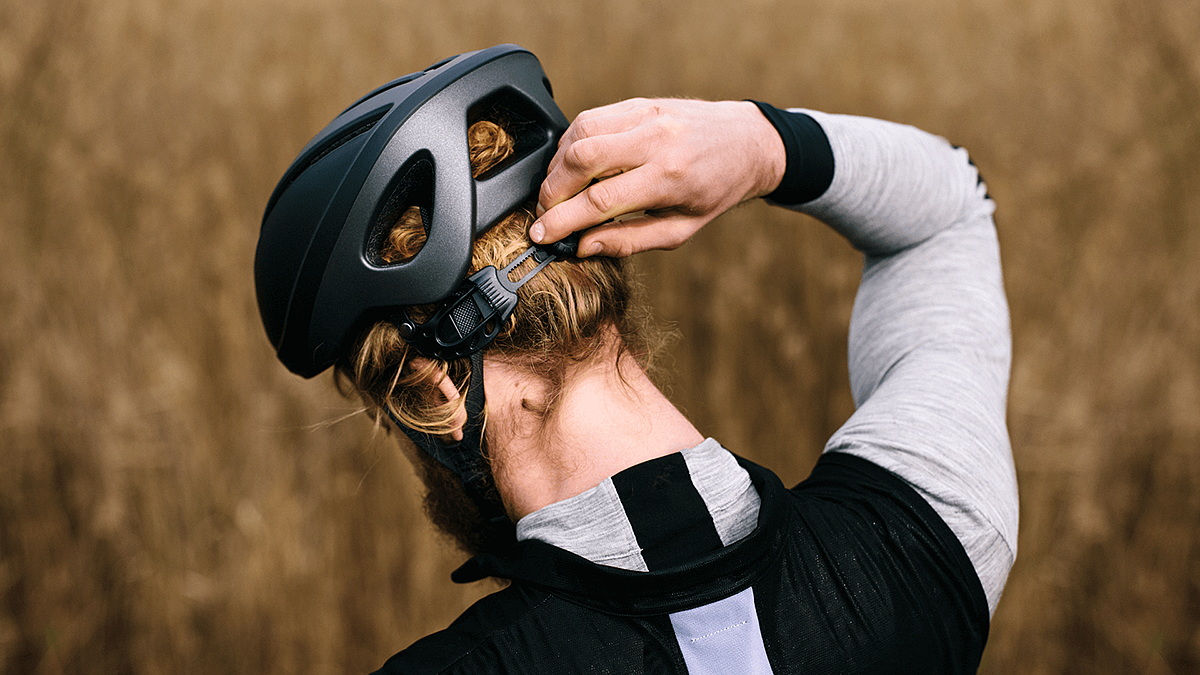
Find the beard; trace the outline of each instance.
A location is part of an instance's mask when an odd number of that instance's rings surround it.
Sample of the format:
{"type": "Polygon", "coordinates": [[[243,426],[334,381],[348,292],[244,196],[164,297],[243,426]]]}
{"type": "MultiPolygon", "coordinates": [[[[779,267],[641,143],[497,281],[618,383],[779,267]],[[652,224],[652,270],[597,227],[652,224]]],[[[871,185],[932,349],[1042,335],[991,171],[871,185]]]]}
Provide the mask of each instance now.
{"type": "MultiPolygon", "coordinates": [[[[490,525],[481,514],[477,504],[467,495],[460,477],[423,451],[413,446],[408,454],[413,461],[419,477],[424,485],[423,509],[435,527],[461,550],[473,557],[495,548],[496,538],[490,525]]],[[[488,492],[493,498],[496,494],[490,467],[485,464],[485,480],[488,492]]]]}

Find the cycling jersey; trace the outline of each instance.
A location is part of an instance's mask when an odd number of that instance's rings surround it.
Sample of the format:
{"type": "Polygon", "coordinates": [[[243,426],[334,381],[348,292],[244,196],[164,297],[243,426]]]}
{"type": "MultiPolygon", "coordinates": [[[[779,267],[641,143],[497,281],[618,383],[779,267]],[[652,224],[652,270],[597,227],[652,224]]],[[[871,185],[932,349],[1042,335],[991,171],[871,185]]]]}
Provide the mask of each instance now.
{"type": "Polygon", "coordinates": [[[691,673],[964,673],[976,670],[988,632],[988,610],[982,587],[961,544],[929,504],[901,479],[869,462],[843,453],[826,453],[807,480],[788,491],[770,471],[740,459],[761,499],[757,528],[739,541],[724,547],[680,453],[640,464],[615,476],[618,493],[650,569],[643,573],[600,565],[537,539],[522,540],[503,552],[477,556],[453,574],[456,582],[495,576],[513,580],[509,587],[481,600],[445,630],[425,638],[389,660],[378,673],[691,673]]]}

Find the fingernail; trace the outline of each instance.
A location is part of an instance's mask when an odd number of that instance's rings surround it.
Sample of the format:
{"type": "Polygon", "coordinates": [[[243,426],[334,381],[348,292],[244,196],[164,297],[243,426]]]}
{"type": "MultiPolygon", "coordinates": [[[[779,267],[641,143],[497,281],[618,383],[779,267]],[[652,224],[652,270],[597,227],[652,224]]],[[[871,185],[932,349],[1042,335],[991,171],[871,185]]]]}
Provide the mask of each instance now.
{"type": "Polygon", "coordinates": [[[535,221],[531,226],[529,232],[529,236],[532,241],[536,243],[542,243],[545,233],[544,226],[539,222],[535,221]]]}
{"type": "Polygon", "coordinates": [[[540,217],[546,212],[546,208],[538,201],[535,208],[535,217],[540,217]]]}
{"type": "Polygon", "coordinates": [[[600,253],[602,247],[600,243],[594,242],[587,247],[586,254],[590,256],[596,255],[600,253]]]}

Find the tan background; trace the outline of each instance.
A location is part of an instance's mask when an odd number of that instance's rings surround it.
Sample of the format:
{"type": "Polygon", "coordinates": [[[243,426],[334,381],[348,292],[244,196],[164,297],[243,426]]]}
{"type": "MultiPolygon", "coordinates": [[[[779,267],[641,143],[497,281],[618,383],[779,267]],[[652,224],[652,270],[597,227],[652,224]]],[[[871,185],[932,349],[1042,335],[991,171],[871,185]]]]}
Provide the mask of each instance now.
{"type": "MultiPolygon", "coordinates": [[[[983,673],[1200,673],[1200,61],[1200,4],[1190,0],[752,0],[537,2],[330,0],[0,0],[0,671],[11,673],[364,672],[424,633],[442,627],[489,587],[453,587],[446,575],[461,559],[424,525],[411,473],[388,439],[377,437],[332,390],[329,380],[299,381],[273,360],[253,303],[251,264],[261,211],[276,180],[304,142],[347,103],[378,84],[454,53],[502,42],[519,42],[542,57],[566,114],[638,94],[744,98],[889,118],[922,126],[969,148],[996,198],[1016,347],[1009,417],[1022,488],[1021,554],[992,627],[983,673]]],[[[650,254],[641,262],[653,306],[681,332],[670,392],[706,432],[795,482],[807,474],[825,438],[849,413],[843,342],[859,261],[846,244],[805,218],[752,204],[716,222],[678,254],[650,254]]]]}

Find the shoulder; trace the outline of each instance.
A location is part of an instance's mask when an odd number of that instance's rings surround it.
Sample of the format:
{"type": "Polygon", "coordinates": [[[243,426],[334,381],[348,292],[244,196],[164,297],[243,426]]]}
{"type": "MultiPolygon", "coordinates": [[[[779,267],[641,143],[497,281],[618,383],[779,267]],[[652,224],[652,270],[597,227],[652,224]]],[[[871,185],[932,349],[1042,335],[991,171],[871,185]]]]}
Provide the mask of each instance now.
{"type": "Polygon", "coordinates": [[[812,538],[837,545],[822,549],[827,552],[844,551],[846,555],[859,558],[865,555],[878,559],[871,565],[889,568],[904,568],[907,574],[953,578],[965,594],[981,602],[986,617],[986,604],[978,578],[962,544],[941,516],[907,481],[873,462],[846,453],[828,452],[819,461],[809,478],[790,490],[792,511],[800,519],[804,533],[800,541],[812,538]]]}
{"type": "Polygon", "coordinates": [[[638,672],[643,666],[647,654],[643,644],[646,630],[665,632],[660,621],[649,620],[638,622],[587,608],[529,584],[516,581],[509,587],[474,604],[447,628],[424,638],[390,658],[375,675],[449,674],[493,672],[551,673],[584,672],[603,663],[614,672],[638,672]]]}
{"type": "MultiPolygon", "coordinates": [[[[784,507],[788,514],[786,555],[773,592],[764,593],[764,601],[780,600],[774,610],[770,628],[783,637],[781,644],[822,645],[845,659],[844,645],[850,643],[864,646],[849,662],[840,661],[841,672],[892,672],[882,664],[910,664],[915,672],[964,672],[978,665],[989,629],[988,607],[983,588],[961,543],[932,507],[906,482],[880,466],[851,455],[833,452],[824,454],[809,478],[785,493],[776,493],[774,508],[784,507]],[[822,607],[820,616],[809,616],[804,607],[822,607]]],[[[787,659],[813,657],[811,650],[783,648],[787,659]]]]}
{"type": "Polygon", "coordinates": [[[524,586],[514,585],[485,597],[474,604],[448,627],[419,640],[389,659],[374,675],[388,675],[421,673],[470,672],[470,665],[497,635],[526,619],[551,598],[548,594],[536,592],[524,586]]]}

